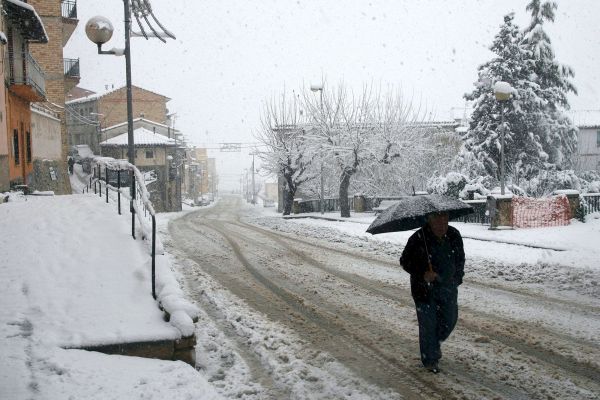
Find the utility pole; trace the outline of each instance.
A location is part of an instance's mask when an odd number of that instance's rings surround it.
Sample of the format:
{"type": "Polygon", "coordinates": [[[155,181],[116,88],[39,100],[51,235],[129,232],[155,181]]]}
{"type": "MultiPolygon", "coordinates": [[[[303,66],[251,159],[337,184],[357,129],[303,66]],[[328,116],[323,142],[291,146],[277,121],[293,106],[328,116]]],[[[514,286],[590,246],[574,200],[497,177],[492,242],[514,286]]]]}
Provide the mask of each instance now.
{"type": "Polygon", "coordinates": [[[256,204],[256,200],[255,195],[256,195],[255,190],[255,154],[253,151],[252,156],[252,204],[254,205],[256,204]]]}
{"type": "MultiPolygon", "coordinates": [[[[323,161],[323,156],[321,156],[320,173],[320,208],[321,214],[324,214],[324,184],[323,161]]],[[[320,111],[323,116],[323,84],[318,85],[311,85],[311,91],[315,92],[319,90],[320,96],[320,111]]]]}

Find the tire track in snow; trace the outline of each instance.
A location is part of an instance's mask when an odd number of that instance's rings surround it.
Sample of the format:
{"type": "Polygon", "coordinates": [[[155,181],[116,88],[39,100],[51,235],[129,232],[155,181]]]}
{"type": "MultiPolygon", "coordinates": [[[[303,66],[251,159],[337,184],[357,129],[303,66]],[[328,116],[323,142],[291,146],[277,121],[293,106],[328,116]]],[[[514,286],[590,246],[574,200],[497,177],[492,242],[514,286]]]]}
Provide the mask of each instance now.
{"type": "MultiPolygon", "coordinates": [[[[425,379],[416,371],[423,371],[406,361],[413,355],[414,350],[406,351],[407,348],[415,347],[414,338],[408,340],[395,332],[379,328],[376,336],[384,335],[397,345],[397,349],[404,349],[405,358],[402,362],[389,355],[389,351],[383,350],[376,346],[373,339],[357,333],[360,329],[371,326],[373,321],[365,320],[363,316],[354,316],[359,317],[364,321],[355,323],[355,327],[346,327],[345,320],[341,320],[336,317],[340,310],[329,307],[324,299],[317,304],[313,302],[307,307],[306,295],[298,295],[283,288],[261,273],[246,257],[234,237],[246,242],[250,240],[255,242],[260,249],[266,247],[264,241],[260,241],[255,237],[240,237],[240,233],[228,231],[222,222],[211,221],[210,228],[220,232],[230,244],[236,255],[256,280],[296,310],[330,334],[341,335],[352,343],[351,351],[355,353],[359,347],[366,348],[366,352],[376,356],[383,363],[401,372],[404,379],[408,376],[416,380],[409,387],[424,387],[431,388],[435,391],[426,396],[441,395],[441,399],[464,395],[455,391],[450,384],[448,390],[439,385],[438,381],[425,379]]],[[[517,399],[528,399],[530,395],[516,388],[479,376],[474,376],[459,365],[451,365],[450,368],[460,372],[461,380],[470,382],[472,391],[474,387],[479,387],[476,398],[482,395],[501,395],[506,398],[517,399]]],[[[405,389],[400,392],[408,399],[407,394],[405,389]]],[[[277,244],[282,245],[277,238],[273,238],[277,244]]],[[[224,223],[229,226],[229,221],[224,223]]]]}
{"type": "MultiPolygon", "coordinates": [[[[525,342],[523,337],[517,331],[517,336],[510,336],[489,325],[484,326],[475,319],[479,319],[498,322],[504,326],[515,325],[523,325],[494,315],[481,313],[462,306],[460,311],[463,315],[460,321],[460,326],[483,337],[491,336],[493,340],[522,353],[526,354],[530,357],[552,365],[577,377],[583,377],[591,383],[600,381],[600,370],[595,366],[549,350],[544,347],[525,342]]],[[[287,237],[283,238],[275,233],[244,223],[238,222],[234,225],[268,236],[282,245],[290,252],[320,269],[328,273],[375,294],[404,305],[408,304],[412,305],[412,299],[408,290],[398,288],[383,289],[372,280],[348,273],[329,267],[298,249],[298,245],[294,246],[284,242],[287,240],[297,241],[287,237]],[[400,297],[398,293],[404,294],[400,297]]],[[[568,336],[559,334],[538,328],[540,334],[550,337],[549,344],[560,340],[570,342],[574,341],[578,345],[584,345],[591,351],[595,347],[594,343],[575,339],[568,336]]],[[[315,245],[300,239],[303,244],[323,249],[325,246],[315,245]]],[[[348,256],[340,250],[336,252],[348,256]]],[[[356,256],[351,253],[350,258],[356,256]]],[[[522,329],[527,332],[530,329],[522,329]]],[[[600,391],[600,385],[596,388],[600,391]]]]}

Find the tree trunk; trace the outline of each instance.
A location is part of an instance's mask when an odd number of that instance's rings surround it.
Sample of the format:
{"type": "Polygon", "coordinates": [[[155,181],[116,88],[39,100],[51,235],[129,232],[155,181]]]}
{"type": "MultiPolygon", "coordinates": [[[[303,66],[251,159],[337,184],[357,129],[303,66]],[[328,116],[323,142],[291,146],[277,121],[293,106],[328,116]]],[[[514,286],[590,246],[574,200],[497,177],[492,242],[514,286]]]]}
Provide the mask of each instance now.
{"type": "Polygon", "coordinates": [[[287,191],[285,192],[284,205],[283,215],[290,215],[292,210],[296,189],[297,188],[292,185],[291,186],[288,180],[287,183],[287,191]]]}
{"type": "Polygon", "coordinates": [[[344,218],[350,218],[350,210],[348,198],[348,190],[352,173],[347,171],[344,171],[341,178],[339,189],[339,198],[341,217],[344,218]]]}

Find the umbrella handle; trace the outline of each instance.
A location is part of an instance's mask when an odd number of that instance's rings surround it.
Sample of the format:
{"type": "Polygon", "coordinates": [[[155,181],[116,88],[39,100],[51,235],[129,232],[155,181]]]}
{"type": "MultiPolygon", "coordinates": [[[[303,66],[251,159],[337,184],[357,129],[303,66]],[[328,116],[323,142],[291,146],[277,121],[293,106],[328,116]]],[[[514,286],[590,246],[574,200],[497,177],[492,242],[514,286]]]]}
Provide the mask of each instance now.
{"type": "MultiPolygon", "coordinates": [[[[431,261],[428,260],[428,272],[434,272],[433,269],[433,267],[431,261]]],[[[432,283],[433,282],[426,282],[428,287],[431,287],[432,283]]]]}
{"type": "Polygon", "coordinates": [[[431,261],[428,261],[428,271],[430,272],[434,272],[433,269],[431,261]]]}

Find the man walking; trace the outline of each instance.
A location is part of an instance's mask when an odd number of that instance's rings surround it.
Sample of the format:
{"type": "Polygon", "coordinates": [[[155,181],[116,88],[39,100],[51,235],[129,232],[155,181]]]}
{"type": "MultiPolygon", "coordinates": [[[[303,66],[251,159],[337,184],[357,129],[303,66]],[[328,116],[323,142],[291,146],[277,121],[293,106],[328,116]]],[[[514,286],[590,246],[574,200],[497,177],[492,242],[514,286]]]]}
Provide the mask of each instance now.
{"type": "Polygon", "coordinates": [[[448,213],[435,213],[428,216],[427,223],[410,237],[400,259],[400,265],[410,274],[411,286],[411,292],[415,303],[419,329],[419,339],[422,364],[433,373],[439,373],[438,361],[441,357],[441,342],[447,339],[454,328],[458,317],[457,288],[463,282],[465,257],[462,238],[458,230],[447,225],[449,218],[448,213]]]}

